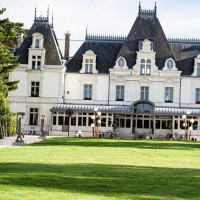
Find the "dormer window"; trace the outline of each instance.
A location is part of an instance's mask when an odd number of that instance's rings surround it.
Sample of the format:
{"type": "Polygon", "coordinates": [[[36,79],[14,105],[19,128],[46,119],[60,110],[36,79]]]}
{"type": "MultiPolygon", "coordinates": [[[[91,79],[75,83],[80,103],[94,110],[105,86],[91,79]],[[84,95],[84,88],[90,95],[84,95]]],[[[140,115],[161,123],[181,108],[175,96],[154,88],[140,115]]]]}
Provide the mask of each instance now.
{"type": "Polygon", "coordinates": [[[119,67],[123,67],[125,63],[124,59],[121,57],[118,61],[118,63],[119,67]]]}
{"type": "Polygon", "coordinates": [[[45,63],[45,53],[46,51],[43,45],[44,41],[43,35],[40,33],[36,32],[32,34],[32,45],[30,46],[28,54],[29,54],[28,67],[28,69],[37,70],[41,70],[45,69],[43,67],[45,63]]]}
{"type": "Polygon", "coordinates": [[[174,62],[172,60],[168,60],[167,63],[167,67],[170,69],[172,69],[174,65],[174,62]]]}
{"type": "Polygon", "coordinates": [[[39,48],[39,39],[36,39],[35,42],[35,48],[39,48]]]}
{"type": "Polygon", "coordinates": [[[93,51],[89,50],[84,53],[86,54],[83,54],[82,70],[81,68],[80,73],[98,73],[98,71],[96,69],[96,56],[93,51]]]}
{"type": "Polygon", "coordinates": [[[44,40],[43,35],[40,33],[37,32],[32,35],[33,38],[31,48],[38,48],[42,49],[43,48],[43,44],[44,40]]]}
{"type": "Polygon", "coordinates": [[[85,73],[93,73],[93,63],[94,63],[93,59],[86,59],[85,62],[85,73]]]}
{"type": "Polygon", "coordinates": [[[194,57],[194,70],[192,76],[200,78],[200,55],[199,53],[195,59],[194,57]]]}
{"type": "Polygon", "coordinates": [[[164,68],[161,70],[166,71],[170,71],[168,70],[173,71],[177,71],[176,64],[174,60],[175,59],[169,58],[165,61],[164,68]]]}
{"type": "Polygon", "coordinates": [[[145,61],[143,58],[140,63],[140,75],[151,75],[151,60],[149,59],[145,61]]]}

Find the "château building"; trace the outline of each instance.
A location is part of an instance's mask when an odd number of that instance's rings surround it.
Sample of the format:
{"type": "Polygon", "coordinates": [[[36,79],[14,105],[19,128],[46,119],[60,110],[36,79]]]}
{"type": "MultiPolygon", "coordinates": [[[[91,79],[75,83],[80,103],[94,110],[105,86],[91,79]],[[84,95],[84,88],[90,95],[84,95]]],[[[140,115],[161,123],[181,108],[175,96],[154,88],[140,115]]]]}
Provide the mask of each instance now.
{"type": "Polygon", "coordinates": [[[86,34],[85,40],[73,57],[69,58],[69,36],[67,32],[65,40],[66,44],[65,57],[62,56],[54,30],[53,25],[49,23],[49,17],[35,17],[34,22],[25,39],[20,46],[16,53],[19,57],[20,66],[10,75],[10,80],[20,80],[19,87],[16,91],[9,94],[12,112],[25,112],[24,125],[24,132],[32,134],[39,133],[41,115],[46,115],[45,129],[52,135],[59,135],[66,134],[65,130],[69,121],[64,112],[70,108],[74,112],[71,119],[71,132],[81,130],[85,136],[92,135],[91,124],[95,106],[101,113],[101,122],[99,132],[113,131],[113,124],[116,123],[115,132],[125,137],[133,137],[139,134],[165,135],[172,133],[176,136],[186,134],[182,115],[188,112],[188,119],[193,119],[191,135],[197,138],[200,133],[200,39],[167,39],[157,16],[157,6],[152,10],[143,10],[140,5],[138,15],[127,37],[98,35],[86,34]]]}

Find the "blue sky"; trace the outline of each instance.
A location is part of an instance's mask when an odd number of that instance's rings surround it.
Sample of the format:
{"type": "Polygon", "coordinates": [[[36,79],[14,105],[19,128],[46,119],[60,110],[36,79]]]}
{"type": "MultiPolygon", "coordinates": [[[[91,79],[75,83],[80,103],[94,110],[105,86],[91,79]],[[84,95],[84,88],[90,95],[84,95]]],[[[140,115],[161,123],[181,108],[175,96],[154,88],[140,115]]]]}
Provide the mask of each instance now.
{"type": "MultiPolygon", "coordinates": [[[[133,24],[138,14],[138,0],[1,0],[1,6],[7,8],[6,13],[2,16],[3,18],[8,17],[13,21],[23,22],[26,29],[30,28],[33,22],[35,5],[37,5],[38,15],[42,14],[46,15],[48,4],[50,8],[50,13],[54,12],[54,26],[57,37],[63,39],[64,37],[64,33],[68,31],[71,33],[71,39],[84,39],[86,26],[88,25],[89,33],[110,34],[120,34],[127,35],[133,24]]],[[[158,16],[165,33],[167,37],[195,37],[200,38],[200,11],[199,13],[200,5],[200,0],[157,0],[158,16]]],[[[141,0],[142,8],[145,9],[154,9],[155,0],[141,0]]],[[[70,55],[72,56],[81,44],[81,42],[71,42],[71,48],[70,55]]],[[[63,43],[61,41],[61,48],[63,47],[63,43]]]]}

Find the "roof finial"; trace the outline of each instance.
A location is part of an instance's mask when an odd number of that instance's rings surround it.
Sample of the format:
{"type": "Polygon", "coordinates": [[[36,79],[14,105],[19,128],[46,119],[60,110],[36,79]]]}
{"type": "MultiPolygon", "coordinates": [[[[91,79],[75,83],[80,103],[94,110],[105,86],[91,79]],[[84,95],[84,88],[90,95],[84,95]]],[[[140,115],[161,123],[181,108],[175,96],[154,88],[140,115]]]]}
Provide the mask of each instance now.
{"type": "Polygon", "coordinates": [[[157,5],[155,1],[155,8],[154,6],[155,14],[156,16],[157,13],[157,5]]]}
{"type": "Polygon", "coordinates": [[[48,4],[47,15],[47,19],[49,22],[49,6],[48,4]]]}
{"type": "Polygon", "coordinates": [[[53,22],[53,11],[52,14],[52,29],[54,27],[53,22]]]}
{"type": "Polygon", "coordinates": [[[141,14],[141,2],[139,0],[139,14],[141,14]]]}
{"type": "Polygon", "coordinates": [[[86,27],[86,38],[88,34],[88,24],[86,27]]]}
{"type": "Polygon", "coordinates": [[[35,19],[33,20],[36,20],[37,12],[37,5],[35,5],[35,19]]]}

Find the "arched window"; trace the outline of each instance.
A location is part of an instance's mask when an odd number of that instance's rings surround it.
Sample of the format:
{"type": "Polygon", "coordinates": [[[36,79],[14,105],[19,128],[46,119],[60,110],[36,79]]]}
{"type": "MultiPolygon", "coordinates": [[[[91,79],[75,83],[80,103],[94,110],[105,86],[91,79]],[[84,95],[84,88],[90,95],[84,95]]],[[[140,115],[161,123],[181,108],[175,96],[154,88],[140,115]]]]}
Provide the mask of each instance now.
{"type": "Polygon", "coordinates": [[[35,44],[35,48],[39,48],[39,41],[40,40],[36,39],[35,44]]]}
{"type": "Polygon", "coordinates": [[[153,113],[154,109],[154,107],[151,103],[143,101],[139,102],[134,105],[134,113],[150,113],[148,114],[153,113]]]}
{"type": "Polygon", "coordinates": [[[140,75],[151,75],[151,61],[149,58],[146,62],[143,58],[140,63],[140,75]]]}

